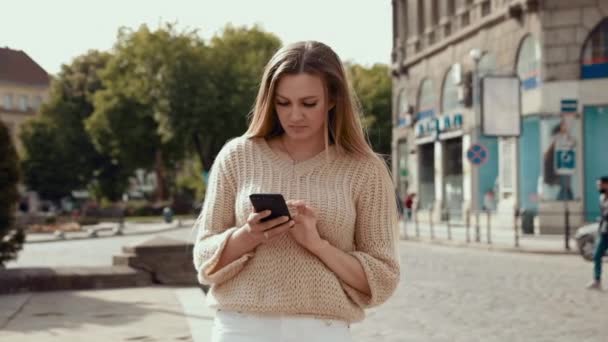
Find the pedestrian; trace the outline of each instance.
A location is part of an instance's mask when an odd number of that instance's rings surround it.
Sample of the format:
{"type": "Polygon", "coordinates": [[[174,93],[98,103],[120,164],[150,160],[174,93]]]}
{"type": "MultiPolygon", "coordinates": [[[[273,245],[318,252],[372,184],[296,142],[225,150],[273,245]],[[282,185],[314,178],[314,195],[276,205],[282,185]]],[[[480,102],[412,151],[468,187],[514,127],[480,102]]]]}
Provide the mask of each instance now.
{"type": "Polygon", "coordinates": [[[608,176],[604,176],[597,181],[597,185],[600,196],[600,207],[601,217],[598,229],[598,235],[596,241],[596,245],[593,257],[594,269],[594,279],[588,286],[589,289],[596,289],[601,290],[602,259],[608,249],[608,176]]]}
{"type": "Polygon", "coordinates": [[[406,210],[407,220],[410,221],[412,217],[412,213],[414,208],[414,203],[416,195],[415,193],[410,193],[406,198],[404,205],[406,210]]]}
{"type": "Polygon", "coordinates": [[[394,186],[385,163],[369,146],[360,121],[360,113],[348,84],[343,64],[331,48],[319,42],[308,41],[295,43],[281,48],[266,65],[247,132],[242,136],[229,141],[220,151],[212,166],[204,205],[194,227],[198,232],[193,252],[194,262],[200,284],[210,285],[206,303],[216,312],[212,333],[213,342],[284,341],[351,341],[350,324],[364,319],[364,309],[382,304],[392,295],[399,281],[398,222],[394,186]],[[280,193],[288,202],[292,215],[261,221],[271,213],[253,211],[248,196],[253,193],[280,193]]]}

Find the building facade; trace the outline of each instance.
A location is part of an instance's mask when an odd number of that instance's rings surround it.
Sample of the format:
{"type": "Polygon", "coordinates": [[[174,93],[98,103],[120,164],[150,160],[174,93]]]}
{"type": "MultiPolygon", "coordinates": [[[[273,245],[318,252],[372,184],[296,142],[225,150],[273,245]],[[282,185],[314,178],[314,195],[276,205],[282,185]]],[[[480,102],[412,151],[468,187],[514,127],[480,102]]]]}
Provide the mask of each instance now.
{"type": "Polygon", "coordinates": [[[393,0],[393,43],[392,60],[393,90],[393,173],[401,194],[416,193],[419,209],[435,219],[467,220],[473,211],[488,209],[507,227],[516,209],[535,214],[535,229],[542,233],[560,233],[564,226],[564,206],[572,213],[570,219],[573,226],[594,220],[599,214],[595,179],[608,173],[608,157],[603,150],[608,134],[608,0],[393,0]],[[472,96],[473,81],[488,75],[510,75],[519,77],[522,127],[520,137],[492,137],[481,135],[474,109],[477,97],[472,96]],[[467,151],[474,141],[480,143],[487,157],[482,164],[475,166],[467,160],[467,151]]]}
{"type": "Polygon", "coordinates": [[[41,105],[46,99],[48,94],[50,79],[46,71],[42,68],[24,52],[5,48],[0,48],[0,120],[7,126],[15,144],[18,152],[22,152],[22,145],[19,139],[19,135],[23,124],[30,118],[37,114],[41,105]]]}

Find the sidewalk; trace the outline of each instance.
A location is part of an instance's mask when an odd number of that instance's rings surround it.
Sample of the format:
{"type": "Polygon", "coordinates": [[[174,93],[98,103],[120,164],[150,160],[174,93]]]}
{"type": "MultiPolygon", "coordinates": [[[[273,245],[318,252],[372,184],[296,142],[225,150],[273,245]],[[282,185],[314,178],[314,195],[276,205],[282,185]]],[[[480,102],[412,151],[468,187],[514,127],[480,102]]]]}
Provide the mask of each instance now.
{"type": "Polygon", "coordinates": [[[56,341],[66,342],[149,341],[190,341],[201,342],[209,340],[214,314],[204,303],[204,293],[197,287],[180,288],[176,287],[154,287],[83,291],[69,291],[7,295],[0,297],[0,341],[23,342],[56,341]]]}
{"type": "Polygon", "coordinates": [[[402,240],[421,241],[454,246],[466,247],[513,252],[519,252],[543,254],[578,254],[578,248],[575,241],[571,236],[569,244],[571,246],[569,251],[565,249],[564,235],[529,235],[519,234],[518,241],[518,246],[516,246],[516,235],[514,231],[506,228],[490,228],[490,235],[485,225],[480,225],[478,236],[474,225],[469,228],[467,240],[467,229],[462,225],[448,225],[444,223],[438,224],[434,224],[432,228],[428,223],[419,223],[417,231],[414,222],[410,222],[400,221],[400,235],[402,240]],[[488,234],[490,238],[488,241],[488,234]]]}
{"type": "MultiPolygon", "coordinates": [[[[52,242],[66,240],[71,240],[94,239],[115,236],[114,231],[119,225],[117,222],[102,222],[96,225],[85,226],[83,231],[75,232],[65,232],[62,238],[58,237],[53,233],[31,233],[26,235],[26,243],[33,243],[52,242]],[[89,230],[97,230],[97,236],[93,237],[89,235],[89,230]]],[[[139,235],[155,233],[160,233],[186,227],[191,227],[195,221],[193,218],[186,220],[175,220],[171,223],[164,223],[161,219],[159,222],[149,223],[125,222],[122,231],[122,235],[139,235]]]]}

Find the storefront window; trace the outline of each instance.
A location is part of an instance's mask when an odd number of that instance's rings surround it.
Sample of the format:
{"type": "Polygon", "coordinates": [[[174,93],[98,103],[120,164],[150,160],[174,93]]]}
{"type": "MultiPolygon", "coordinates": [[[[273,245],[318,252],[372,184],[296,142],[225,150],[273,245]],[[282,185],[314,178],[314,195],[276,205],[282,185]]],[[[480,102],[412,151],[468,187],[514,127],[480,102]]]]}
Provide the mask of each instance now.
{"type": "Polygon", "coordinates": [[[419,208],[424,209],[431,209],[435,200],[435,165],[434,144],[430,143],[419,145],[419,156],[418,160],[419,168],[419,188],[420,192],[419,197],[419,208]]]}
{"type": "Polygon", "coordinates": [[[541,120],[540,128],[541,130],[541,147],[543,155],[542,172],[539,192],[543,200],[554,201],[558,201],[579,199],[581,194],[579,189],[580,173],[580,168],[577,163],[577,149],[581,139],[580,134],[580,121],[574,114],[565,116],[541,120]]]}
{"type": "Polygon", "coordinates": [[[408,156],[408,148],[406,140],[399,140],[397,149],[398,157],[398,186],[399,194],[402,200],[404,200],[408,193],[409,189],[409,179],[408,156]]]}
{"type": "Polygon", "coordinates": [[[449,216],[450,214],[450,219],[457,219],[461,217],[462,205],[464,200],[463,193],[463,167],[462,162],[463,158],[462,142],[462,138],[454,138],[445,141],[444,166],[444,192],[449,216]]]}
{"type": "Polygon", "coordinates": [[[584,45],[582,59],[582,69],[581,74],[583,79],[600,78],[608,77],[608,18],[605,19],[592,31],[584,45]]]}
{"type": "Polygon", "coordinates": [[[540,45],[534,37],[529,35],[523,41],[521,45],[517,61],[517,73],[522,83],[522,90],[529,90],[537,88],[540,82],[541,51],[540,45]]]}

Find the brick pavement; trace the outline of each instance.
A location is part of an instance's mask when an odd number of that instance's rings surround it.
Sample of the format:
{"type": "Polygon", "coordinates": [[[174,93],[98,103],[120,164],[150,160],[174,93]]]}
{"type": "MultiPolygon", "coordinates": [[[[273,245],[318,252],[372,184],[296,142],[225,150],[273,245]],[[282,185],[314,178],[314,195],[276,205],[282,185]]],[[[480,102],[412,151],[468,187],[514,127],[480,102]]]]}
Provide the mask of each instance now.
{"type": "Polygon", "coordinates": [[[577,256],[563,255],[537,255],[491,252],[472,249],[452,248],[404,241],[401,251],[403,272],[397,294],[385,305],[370,311],[365,322],[353,326],[353,333],[357,342],[400,341],[424,341],[428,342],[459,341],[587,341],[592,342],[608,341],[608,291],[599,292],[583,289],[591,277],[591,264],[577,256]]]}

